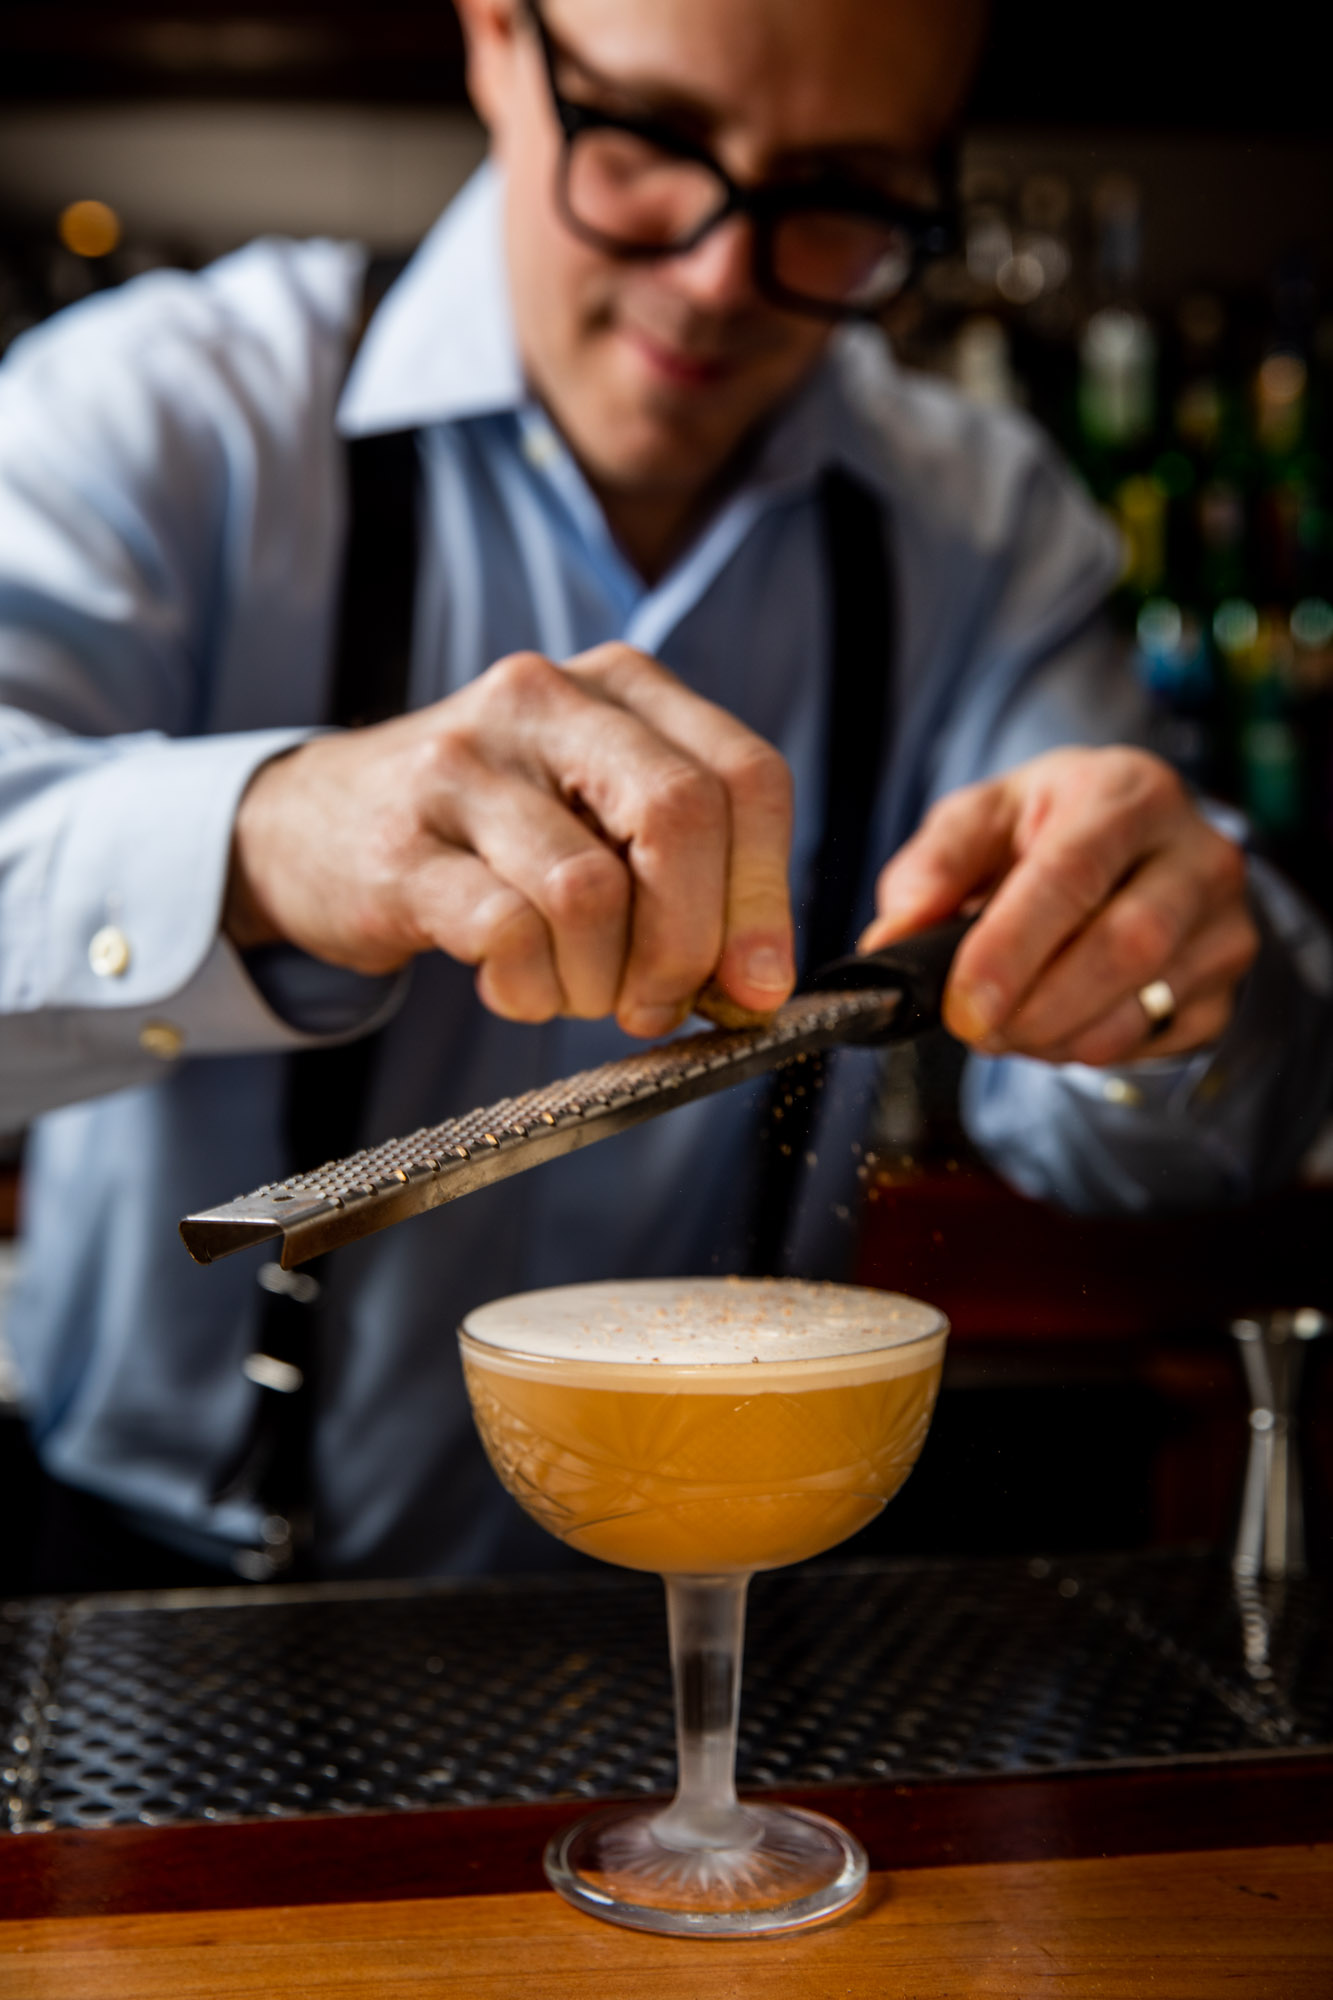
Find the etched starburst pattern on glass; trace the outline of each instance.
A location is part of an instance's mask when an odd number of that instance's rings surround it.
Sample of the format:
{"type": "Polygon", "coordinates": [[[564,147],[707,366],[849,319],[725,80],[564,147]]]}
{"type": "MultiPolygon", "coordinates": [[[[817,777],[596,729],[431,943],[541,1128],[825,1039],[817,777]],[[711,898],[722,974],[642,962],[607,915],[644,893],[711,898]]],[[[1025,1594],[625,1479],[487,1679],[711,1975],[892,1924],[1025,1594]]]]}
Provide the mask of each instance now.
{"type": "Polygon", "coordinates": [[[479,1367],[469,1358],[465,1364],[476,1419],[493,1464],[509,1491],[548,1529],[588,1553],[625,1566],[662,1571],[750,1571],[803,1560],[858,1530],[896,1493],[915,1461],[929,1425],[939,1367],[853,1387],[744,1395],[572,1388],[552,1400],[543,1382],[479,1367]]]}

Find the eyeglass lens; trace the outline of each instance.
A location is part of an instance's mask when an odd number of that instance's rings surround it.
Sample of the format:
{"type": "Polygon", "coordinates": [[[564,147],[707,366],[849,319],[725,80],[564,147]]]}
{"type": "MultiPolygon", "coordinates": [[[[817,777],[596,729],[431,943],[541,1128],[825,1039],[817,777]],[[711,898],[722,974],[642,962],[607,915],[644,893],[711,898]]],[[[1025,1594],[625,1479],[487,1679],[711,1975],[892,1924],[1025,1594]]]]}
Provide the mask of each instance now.
{"type": "MultiPolygon", "coordinates": [[[[668,252],[693,240],[728,206],[727,187],[705,162],[675,155],[638,133],[617,127],[596,127],[574,134],[567,157],[566,197],[571,215],[584,229],[628,250],[668,252]]],[[[801,209],[773,219],[768,253],[772,278],[785,290],[803,298],[832,305],[869,305],[890,299],[906,281],[912,266],[912,246],[906,233],[889,220],[833,208],[801,209]]]]}
{"type": "Polygon", "coordinates": [[[905,233],[887,222],[838,211],[804,210],[779,220],[774,231],[771,250],[774,278],[786,290],[798,296],[831,304],[869,307],[897,295],[911,274],[913,249],[905,233]]]}

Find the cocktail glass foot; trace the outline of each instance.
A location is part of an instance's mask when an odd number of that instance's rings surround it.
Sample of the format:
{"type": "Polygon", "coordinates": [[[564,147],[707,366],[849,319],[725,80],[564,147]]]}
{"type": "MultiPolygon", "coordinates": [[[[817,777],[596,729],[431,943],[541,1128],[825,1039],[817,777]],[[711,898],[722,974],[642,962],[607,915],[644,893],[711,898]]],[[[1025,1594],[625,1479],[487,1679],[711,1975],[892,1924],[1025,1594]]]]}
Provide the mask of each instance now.
{"type": "Polygon", "coordinates": [[[867,1879],[867,1858],[859,1843],[843,1829],[820,1815],[794,1808],[740,1805],[736,1808],[739,1843],[722,1846],[676,1846],[670,1840],[670,1809],[635,1804],[607,1808],[560,1832],[548,1845],[544,1861],[548,1879],[564,1898],[589,1913],[630,1928],[676,1935],[715,1936],[761,1935],[809,1927],[832,1918],[858,1901],[867,1879]]]}

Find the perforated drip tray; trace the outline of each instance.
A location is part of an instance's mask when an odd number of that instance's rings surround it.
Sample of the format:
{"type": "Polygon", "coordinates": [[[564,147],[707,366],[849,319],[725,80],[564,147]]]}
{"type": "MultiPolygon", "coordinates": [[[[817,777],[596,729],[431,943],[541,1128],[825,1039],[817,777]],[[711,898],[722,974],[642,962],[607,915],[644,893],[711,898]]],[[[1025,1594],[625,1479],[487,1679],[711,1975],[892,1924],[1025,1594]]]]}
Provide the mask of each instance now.
{"type": "MultiPolygon", "coordinates": [[[[285,1816],[659,1791],[670,1786],[674,1764],[664,1608],[657,1581],[614,1574],[435,1586],[355,1586],[38,1601],[0,1607],[0,1725],[9,1825],[14,1830],[285,1816]]],[[[960,1560],[826,1565],[759,1578],[751,1589],[740,1752],[740,1780],[749,1787],[984,1774],[1333,1745],[1333,1612],[1326,1587],[1311,1581],[1237,1591],[1223,1563],[1189,1553],[1054,1561],[960,1560]]]]}

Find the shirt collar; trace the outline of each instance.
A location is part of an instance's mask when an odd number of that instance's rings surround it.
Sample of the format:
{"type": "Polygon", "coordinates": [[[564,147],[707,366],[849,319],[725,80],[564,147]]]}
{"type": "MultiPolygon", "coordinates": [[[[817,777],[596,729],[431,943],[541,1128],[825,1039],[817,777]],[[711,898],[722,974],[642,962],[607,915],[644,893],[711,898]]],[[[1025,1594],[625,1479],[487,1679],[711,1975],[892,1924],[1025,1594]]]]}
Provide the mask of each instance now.
{"type": "MultiPolygon", "coordinates": [[[[375,313],[353,363],[338,409],[338,431],[352,437],[533,408],[517,350],[505,266],[501,175],[489,162],[479,169],[433,227],[375,313]]],[[[891,482],[879,430],[867,405],[892,393],[894,370],[884,339],[868,328],[851,326],[837,332],[823,361],[767,432],[745,485],[773,497],[807,488],[832,464],[841,464],[884,492],[891,482]]]]}
{"type": "Polygon", "coordinates": [[[363,436],[514,409],[524,401],[526,392],[513,330],[504,262],[500,175],[489,163],[478,170],[432,228],[373,316],[353,363],[338,407],[338,430],[346,437],[363,436]]]}

